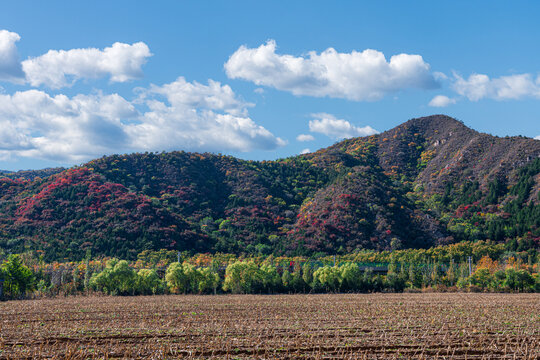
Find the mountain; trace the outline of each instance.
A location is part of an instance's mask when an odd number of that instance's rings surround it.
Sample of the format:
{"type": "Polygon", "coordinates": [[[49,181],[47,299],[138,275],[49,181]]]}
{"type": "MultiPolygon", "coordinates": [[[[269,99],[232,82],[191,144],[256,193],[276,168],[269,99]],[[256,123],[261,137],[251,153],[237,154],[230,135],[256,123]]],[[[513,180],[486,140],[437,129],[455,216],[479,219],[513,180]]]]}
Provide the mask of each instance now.
{"type": "Polygon", "coordinates": [[[38,177],[43,178],[61,172],[65,170],[65,168],[45,168],[47,169],[35,170],[21,170],[16,172],[5,170],[0,170],[0,177],[6,177],[12,179],[20,179],[33,180],[38,177]]]}
{"type": "Polygon", "coordinates": [[[362,249],[422,248],[464,240],[490,240],[506,242],[509,250],[539,248],[540,235],[540,141],[522,137],[502,138],[476,132],[444,114],[410,120],[382,134],[345,140],[313,153],[272,161],[247,161],[228,156],[180,152],[115,155],[94,160],[82,166],[64,170],[45,177],[0,178],[0,248],[12,252],[43,250],[46,259],[80,259],[90,249],[92,254],[133,258],[143,250],[163,248],[197,252],[224,252],[258,254],[300,254],[304,255],[344,253],[362,249]]]}

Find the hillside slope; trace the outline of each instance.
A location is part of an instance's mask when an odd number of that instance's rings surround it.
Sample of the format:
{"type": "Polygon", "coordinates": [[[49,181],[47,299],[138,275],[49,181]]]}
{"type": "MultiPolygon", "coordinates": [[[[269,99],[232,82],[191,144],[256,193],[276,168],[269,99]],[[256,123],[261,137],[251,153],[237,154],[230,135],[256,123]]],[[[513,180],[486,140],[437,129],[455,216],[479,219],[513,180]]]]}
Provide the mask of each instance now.
{"type": "Polygon", "coordinates": [[[58,172],[46,177],[0,178],[0,248],[9,251],[43,250],[47,259],[82,258],[88,249],[94,254],[134,258],[138,252],[148,249],[168,249],[263,254],[290,254],[341,253],[362,249],[392,249],[429,246],[466,239],[470,240],[489,239],[508,242],[510,248],[537,248],[540,237],[540,141],[521,137],[501,138],[479,133],[446,116],[438,115],[410,120],[395,128],[374,136],[345,140],[314,153],[273,161],[246,161],[227,156],[181,152],[116,155],[94,160],[83,166],[58,172]]]}
{"type": "Polygon", "coordinates": [[[12,179],[32,180],[38,177],[41,178],[45,178],[54,174],[61,172],[65,170],[65,168],[47,168],[39,170],[22,170],[14,172],[15,171],[0,170],[0,177],[4,177],[12,179]]]}

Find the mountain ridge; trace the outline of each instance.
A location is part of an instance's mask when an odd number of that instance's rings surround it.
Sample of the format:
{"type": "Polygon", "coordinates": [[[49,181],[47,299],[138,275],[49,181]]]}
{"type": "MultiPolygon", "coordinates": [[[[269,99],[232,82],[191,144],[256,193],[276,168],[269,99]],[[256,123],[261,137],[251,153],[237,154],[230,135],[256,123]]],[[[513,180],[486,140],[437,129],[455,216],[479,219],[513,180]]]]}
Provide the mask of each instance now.
{"type": "Polygon", "coordinates": [[[522,241],[533,249],[538,248],[540,219],[540,141],[521,137],[501,138],[474,131],[458,121],[443,114],[410,120],[388,131],[367,137],[347,139],[313,153],[272,161],[248,161],[222,155],[180,152],[115,155],[93,160],[84,165],[30,180],[0,178],[0,248],[6,251],[43,250],[48,258],[81,258],[88,249],[95,254],[132,258],[142,250],[163,248],[180,250],[261,254],[295,254],[342,253],[365,249],[382,250],[439,245],[461,240],[522,241]]]}

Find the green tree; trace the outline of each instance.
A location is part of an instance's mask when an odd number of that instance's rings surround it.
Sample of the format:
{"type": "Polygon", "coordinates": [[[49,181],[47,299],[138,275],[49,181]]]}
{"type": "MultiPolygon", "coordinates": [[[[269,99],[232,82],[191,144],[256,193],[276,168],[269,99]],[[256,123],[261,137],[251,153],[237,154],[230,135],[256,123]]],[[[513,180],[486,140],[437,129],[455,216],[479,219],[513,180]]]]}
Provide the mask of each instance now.
{"type": "Polygon", "coordinates": [[[4,291],[6,297],[13,298],[25,296],[27,292],[34,289],[34,278],[32,272],[23,264],[19,255],[9,255],[2,265],[0,277],[4,277],[4,291]]]}
{"type": "Polygon", "coordinates": [[[496,291],[500,290],[503,287],[505,278],[506,278],[506,275],[504,270],[497,270],[493,275],[493,280],[491,288],[491,290],[496,291]]]}
{"type": "Polygon", "coordinates": [[[321,288],[328,292],[334,292],[338,291],[340,286],[341,280],[341,274],[338,266],[324,266],[319,268],[313,273],[314,281],[319,284],[321,288]]]}
{"type": "Polygon", "coordinates": [[[188,292],[193,293],[199,293],[199,283],[201,280],[201,272],[193,265],[186,262],[182,266],[186,282],[186,287],[188,292]]]}
{"type": "Polygon", "coordinates": [[[292,278],[291,282],[292,288],[295,292],[305,292],[307,287],[306,284],[303,279],[302,274],[302,267],[300,263],[296,262],[294,266],[294,269],[292,273],[292,278]]]}
{"type": "Polygon", "coordinates": [[[283,271],[282,278],[282,282],[284,290],[290,292],[292,289],[292,276],[290,272],[286,269],[283,271]]]}
{"type": "Polygon", "coordinates": [[[203,268],[198,270],[199,272],[198,293],[208,293],[212,292],[216,294],[218,285],[219,287],[220,279],[219,274],[211,268],[203,268]]]}
{"type": "Polygon", "coordinates": [[[302,270],[302,278],[305,284],[308,286],[312,287],[313,279],[313,270],[309,262],[307,262],[303,265],[302,270]]]}
{"type": "Polygon", "coordinates": [[[532,291],[535,283],[535,280],[533,276],[526,270],[524,269],[520,269],[517,273],[518,285],[518,289],[521,291],[532,291]]]}
{"type": "Polygon", "coordinates": [[[432,266],[430,276],[430,282],[432,286],[435,286],[439,284],[441,279],[439,272],[441,265],[439,262],[435,262],[432,266]]]}
{"type": "Polygon", "coordinates": [[[366,291],[370,291],[373,290],[374,284],[373,270],[367,268],[364,270],[363,277],[363,282],[364,288],[366,291]]]}
{"type": "Polygon", "coordinates": [[[281,281],[281,277],[279,275],[275,266],[268,264],[263,264],[260,268],[260,273],[262,278],[264,290],[265,292],[270,293],[275,292],[280,290],[281,281]]]}
{"type": "Polygon", "coordinates": [[[505,272],[505,279],[503,283],[504,286],[512,290],[517,290],[519,286],[518,276],[517,271],[513,268],[507,268],[505,272]]]}
{"type": "Polygon", "coordinates": [[[128,262],[125,260],[121,260],[114,266],[112,274],[115,283],[116,283],[118,291],[120,295],[126,295],[130,294],[133,295],[136,289],[137,276],[134,270],[130,268],[128,262]]]}
{"type": "Polygon", "coordinates": [[[138,293],[146,295],[162,293],[163,291],[163,281],[159,277],[157,273],[154,269],[140,269],[137,274],[137,283],[136,288],[138,293]]]}
{"type": "Polygon", "coordinates": [[[174,262],[169,265],[166,271],[165,277],[166,283],[169,288],[171,292],[178,294],[179,293],[185,293],[188,291],[189,281],[188,277],[184,273],[183,265],[178,262],[174,262]]]}
{"type": "Polygon", "coordinates": [[[387,275],[385,279],[385,286],[386,288],[395,292],[402,292],[405,287],[407,279],[403,271],[398,271],[398,267],[394,257],[392,257],[392,261],[389,265],[387,275]]]}
{"type": "Polygon", "coordinates": [[[452,261],[447,269],[445,279],[446,285],[450,286],[454,286],[456,283],[457,276],[456,275],[457,270],[454,262],[452,261]]]}
{"type": "Polygon", "coordinates": [[[233,293],[255,293],[263,290],[264,285],[262,276],[258,266],[252,261],[244,262],[238,261],[227,266],[223,288],[225,291],[229,291],[233,293]]]}
{"type": "Polygon", "coordinates": [[[84,291],[88,292],[90,288],[90,277],[91,279],[90,265],[91,251],[87,250],[84,262],[85,266],[85,270],[83,283],[84,291]]]}
{"type": "Polygon", "coordinates": [[[341,290],[350,291],[359,291],[363,290],[363,276],[362,272],[357,264],[351,262],[345,264],[340,267],[340,272],[341,290]]]}
{"type": "Polygon", "coordinates": [[[415,264],[411,263],[409,265],[408,276],[408,280],[412,288],[421,288],[422,286],[422,281],[423,277],[421,271],[415,264]]]}
{"type": "Polygon", "coordinates": [[[474,285],[479,287],[483,289],[487,289],[490,285],[493,279],[488,268],[481,268],[477,269],[471,277],[471,283],[474,285]]]}
{"type": "Polygon", "coordinates": [[[535,274],[535,278],[534,291],[536,292],[540,292],[540,274],[535,274]]]}
{"type": "Polygon", "coordinates": [[[108,294],[119,295],[134,295],[137,289],[137,275],[134,270],[130,268],[128,262],[124,260],[111,259],[107,263],[106,268],[100,273],[92,275],[90,281],[90,285],[94,290],[103,291],[108,294]]]}

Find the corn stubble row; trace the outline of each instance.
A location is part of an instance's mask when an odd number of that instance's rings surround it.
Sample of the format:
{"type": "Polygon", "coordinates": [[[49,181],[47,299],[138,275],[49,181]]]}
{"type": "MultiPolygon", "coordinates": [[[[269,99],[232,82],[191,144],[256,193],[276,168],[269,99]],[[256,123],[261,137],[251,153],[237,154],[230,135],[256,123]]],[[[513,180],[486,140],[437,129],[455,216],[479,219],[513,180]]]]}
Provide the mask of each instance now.
{"type": "Polygon", "coordinates": [[[50,299],[0,303],[0,359],[22,358],[105,359],[123,358],[142,359],[184,358],[189,359],[408,359],[540,359],[540,296],[536,294],[343,294],[339,295],[260,295],[117,297],[85,297],[50,299]]]}

